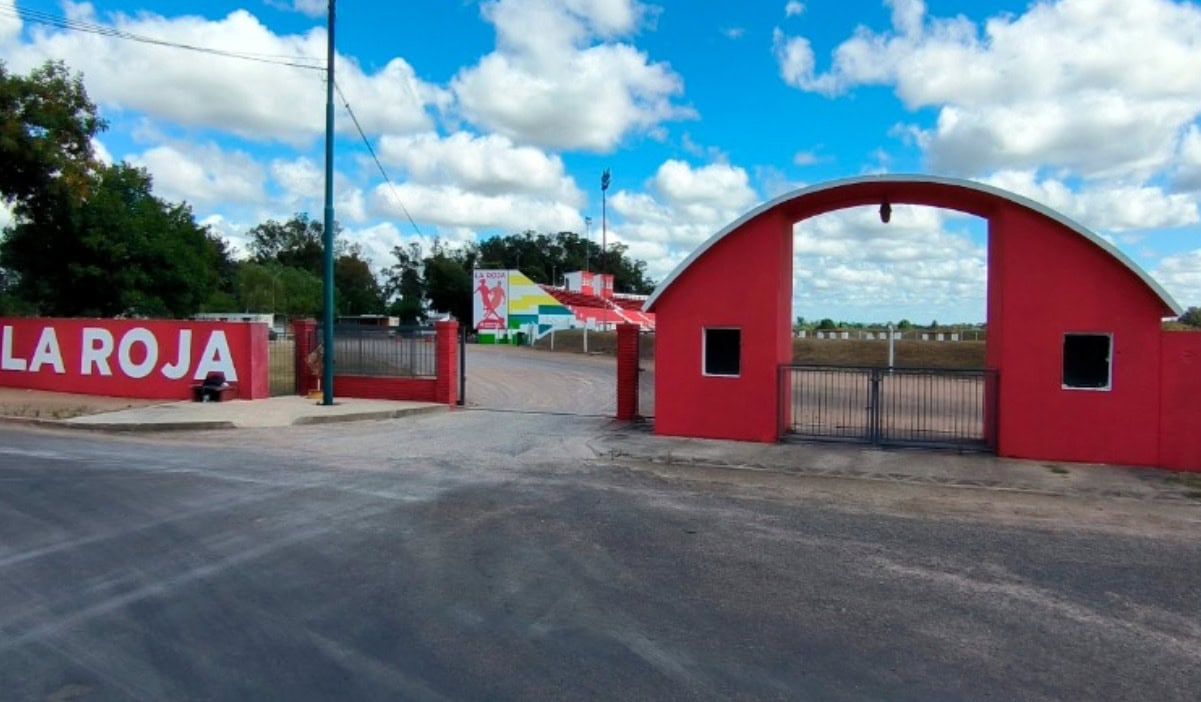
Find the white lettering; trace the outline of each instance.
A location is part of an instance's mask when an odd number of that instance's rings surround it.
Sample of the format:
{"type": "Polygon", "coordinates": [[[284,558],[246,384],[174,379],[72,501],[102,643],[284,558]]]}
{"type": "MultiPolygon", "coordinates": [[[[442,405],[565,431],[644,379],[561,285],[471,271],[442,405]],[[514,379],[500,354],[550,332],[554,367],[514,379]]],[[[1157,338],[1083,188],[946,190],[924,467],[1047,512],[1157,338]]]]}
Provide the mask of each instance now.
{"type": "Polygon", "coordinates": [[[144,328],[135,328],[130,330],[122,337],[118,352],[118,363],[124,374],[133,379],[140,379],[150,375],[158,361],[158,348],[157,341],[151,332],[144,328]],[[144,360],[136,365],[132,360],[132,348],[136,343],[141,343],[146,351],[144,360]]]}
{"type": "Polygon", "coordinates": [[[12,358],[13,326],[3,326],[3,340],[0,346],[0,370],[9,371],[26,371],[27,367],[26,359],[12,358]]]}
{"type": "Polygon", "coordinates": [[[238,380],[228,343],[224,331],[213,331],[202,354],[194,375],[194,380],[203,380],[209,372],[218,371],[223,373],[227,381],[234,382],[238,380]]]}
{"type": "Polygon", "coordinates": [[[101,376],[112,376],[108,360],[113,351],[113,336],[108,330],[101,328],[84,328],[82,332],[81,375],[92,375],[94,366],[101,376]]]}
{"type": "Polygon", "coordinates": [[[38,372],[43,365],[51,365],[56,374],[64,374],[65,370],[55,329],[51,326],[43,329],[35,351],[30,362],[29,368],[30,372],[38,372]]]}
{"type": "Polygon", "coordinates": [[[172,380],[179,380],[186,376],[191,360],[191,354],[192,330],[181,330],[179,334],[179,341],[178,358],[175,364],[164,365],[161,371],[164,376],[172,380]]]}

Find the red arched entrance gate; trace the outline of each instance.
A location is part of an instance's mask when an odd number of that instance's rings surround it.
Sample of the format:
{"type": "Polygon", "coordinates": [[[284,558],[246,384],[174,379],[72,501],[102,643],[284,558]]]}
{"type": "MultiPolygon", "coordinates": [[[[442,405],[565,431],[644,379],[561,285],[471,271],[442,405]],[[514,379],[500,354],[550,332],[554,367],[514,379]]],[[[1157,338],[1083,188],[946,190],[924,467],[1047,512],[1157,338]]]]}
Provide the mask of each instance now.
{"type": "Polygon", "coordinates": [[[1062,215],[1023,197],[975,182],[937,177],[886,175],[834,181],[792,192],[756,208],[706,241],[658,287],[646,306],[657,314],[655,431],[660,434],[773,442],[780,438],[781,408],[791,406],[778,370],[791,362],[793,223],[824,213],[861,205],[910,204],[952,209],[979,216],[988,222],[987,365],[999,372],[995,392],[997,453],[1013,457],[1158,466],[1201,470],[1201,334],[1162,332],[1161,319],[1179,314],[1181,308],[1139,268],[1102,239],[1062,215]],[[1082,358],[1084,381],[1071,377],[1082,358]]]}

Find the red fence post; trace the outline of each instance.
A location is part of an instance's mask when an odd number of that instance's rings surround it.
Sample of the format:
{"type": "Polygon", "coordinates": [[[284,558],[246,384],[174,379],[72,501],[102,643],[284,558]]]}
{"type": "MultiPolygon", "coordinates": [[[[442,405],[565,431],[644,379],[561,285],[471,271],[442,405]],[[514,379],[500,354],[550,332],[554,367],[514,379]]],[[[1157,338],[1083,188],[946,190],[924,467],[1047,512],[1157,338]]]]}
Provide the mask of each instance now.
{"type": "Polygon", "coordinates": [[[297,393],[302,396],[307,396],[309,392],[316,389],[313,375],[308,368],[307,357],[311,351],[317,325],[314,319],[301,319],[293,322],[293,330],[295,361],[294,365],[295,385],[297,393]]]}
{"type": "Polygon", "coordinates": [[[458,377],[459,366],[458,361],[458,335],[459,323],[454,320],[435,322],[436,336],[436,371],[435,402],[456,405],[459,382],[458,377]]]}
{"type": "Polygon", "coordinates": [[[633,324],[618,324],[617,329],[617,407],[616,418],[620,421],[632,421],[638,414],[639,380],[639,340],[640,326],[633,324]]]}

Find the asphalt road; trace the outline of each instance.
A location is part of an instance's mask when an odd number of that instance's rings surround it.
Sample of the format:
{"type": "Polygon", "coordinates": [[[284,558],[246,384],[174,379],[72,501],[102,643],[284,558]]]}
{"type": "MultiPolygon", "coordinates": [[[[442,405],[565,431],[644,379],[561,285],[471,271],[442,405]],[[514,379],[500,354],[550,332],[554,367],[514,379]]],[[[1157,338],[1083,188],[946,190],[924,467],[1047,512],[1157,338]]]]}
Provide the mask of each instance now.
{"type": "Polygon", "coordinates": [[[241,431],[159,440],[52,434],[0,428],[0,696],[7,700],[351,700],[446,699],[1195,700],[1201,687],[1201,547],[1192,533],[1175,538],[1059,528],[1017,528],[974,519],[897,515],[817,497],[761,496],[730,482],[718,490],[594,459],[587,442],[608,425],[601,419],[459,411],[407,420],[279,431],[241,431]]]}

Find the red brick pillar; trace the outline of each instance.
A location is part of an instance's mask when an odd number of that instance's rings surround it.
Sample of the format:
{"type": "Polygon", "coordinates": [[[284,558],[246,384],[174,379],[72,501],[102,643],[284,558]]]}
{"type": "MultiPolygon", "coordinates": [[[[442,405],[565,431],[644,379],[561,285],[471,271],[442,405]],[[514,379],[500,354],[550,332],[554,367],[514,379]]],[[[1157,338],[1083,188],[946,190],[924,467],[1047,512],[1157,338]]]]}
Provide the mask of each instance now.
{"type": "Polygon", "coordinates": [[[639,326],[634,324],[618,324],[617,329],[617,407],[616,418],[620,421],[632,421],[638,414],[639,382],[639,326]]]}
{"type": "Polygon", "coordinates": [[[459,323],[454,320],[435,322],[436,336],[436,363],[435,402],[456,405],[459,382],[458,373],[459,369],[458,358],[458,335],[459,323]]]}
{"type": "Polygon", "coordinates": [[[295,359],[294,373],[296,390],[299,395],[306,396],[310,391],[318,389],[314,375],[309,371],[307,359],[309,354],[313,349],[313,343],[317,326],[316,320],[311,319],[301,319],[293,322],[293,332],[295,359]]]}

